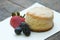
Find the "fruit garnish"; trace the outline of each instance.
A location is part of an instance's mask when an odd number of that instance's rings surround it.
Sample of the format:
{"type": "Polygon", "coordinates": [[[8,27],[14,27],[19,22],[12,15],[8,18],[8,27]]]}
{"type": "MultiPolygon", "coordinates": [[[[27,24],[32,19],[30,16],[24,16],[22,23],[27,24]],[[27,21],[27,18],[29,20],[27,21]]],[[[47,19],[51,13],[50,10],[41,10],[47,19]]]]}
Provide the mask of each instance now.
{"type": "MultiPolygon", "coordinates": [[[[12,12],[12,17],[10,21],[11,26],[14,28],[18,27],[19,26],[21,22],[25,22],[25,17],[24,19],[21,15],[20,17],[20,13],[18,12],[12,12]]],[[[24,14],[24,16],[25,16],[25,15],[24,14]]]]}
{"type": "Polygon", "coordinates": [[[24,28],[23,31],[23,32],[25,35],[26,36],[30,36],[31,33],[29,29],[28,28],[24,28]]]}
{"type": "Polygon", "coordinates": [[[20,14],[21,13],[17,12],[17,16],[20,16],[20,14]]]}
{"type": "Polygon", "coordinates": [[[17,35],[21,34],[22,30],[23,32],[26,36],[28,36],[32,33],[31,32],[29,28],[29,26],[26,22],[25,24],[25,17],[24,19],[25,15],[24,13],[24,16],[21,16],[19,12],[13,12],[12,15],[12,17],[10,21],[11,26],[16,30],[14,30],[17,35]]]}
{"type": "Polygon", "coordinates": [[[20,16],[20,13],[18,12],[12,12],[12,17],[15,16],[20,16]]]}
{"type": "Polygon", "coordinates": [[[22,17],[24,18],[25,17],[25,13],[22,17]]]}
{"type": "Polygon", "coordinates": [[[17,15],[13,12],[12,13],[12,17],[15,16],[17,15]]]}
{"type": "Polygon", "coordinates": [[[16,29],[15,27],[15,33],[18,35],[20,35],[22,31],[22,28],[21,27],[17,27],[16,29]]]}
{"type": "Polygon", "coordinates": [[[10,23],[13,28],[15,28],[19,26],[21,22],[25,22],[25,18],[21,18],[20,16],[15,16],[11,18],[10,23]]]}
{"type": "Polygon", "coordinates": [[[24,22],[21,22],[20,26],[23,30],[23,33],[27,36],[28,36],[32,33],[31,32],[29,28],[29,25],[24,22]]]}

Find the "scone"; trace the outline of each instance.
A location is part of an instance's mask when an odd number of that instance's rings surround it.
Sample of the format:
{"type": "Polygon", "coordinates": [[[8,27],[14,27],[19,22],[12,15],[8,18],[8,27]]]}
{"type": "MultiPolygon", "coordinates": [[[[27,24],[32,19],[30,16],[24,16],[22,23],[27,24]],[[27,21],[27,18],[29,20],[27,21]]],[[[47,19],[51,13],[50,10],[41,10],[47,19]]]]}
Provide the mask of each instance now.
{"type": "Polygon", "coordinates": [[[39,32],[46,31],[52,28],[53,26],[53,18],[54,16],[52,10],[48,8],[44,7],[35,7],[30,10],[27,11],[29,12],[27,12],[25,17],[25,21],[29,26],[29,28],[33,31],[39,32]]]}

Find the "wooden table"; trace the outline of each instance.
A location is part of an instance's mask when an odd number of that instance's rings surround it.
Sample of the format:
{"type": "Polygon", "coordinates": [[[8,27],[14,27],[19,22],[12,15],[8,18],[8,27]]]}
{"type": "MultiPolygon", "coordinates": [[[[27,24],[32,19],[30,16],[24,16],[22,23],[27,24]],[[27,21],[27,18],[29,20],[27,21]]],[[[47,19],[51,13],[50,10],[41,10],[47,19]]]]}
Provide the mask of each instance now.
{"type": "MultiPolygon", "coordinates": [[[[12,15],[10,14],[15,11],[20,11],[24,9],[25,9],[30,6],[34,3],[37,2],[45,6],[57,11],[60,12],[60,0],[0,0],[0,21],[2,21],[6,18],[12,15]]],[[[57,33],[46,39],[47,40],[60,40],[60,32],[57,33]]]]}

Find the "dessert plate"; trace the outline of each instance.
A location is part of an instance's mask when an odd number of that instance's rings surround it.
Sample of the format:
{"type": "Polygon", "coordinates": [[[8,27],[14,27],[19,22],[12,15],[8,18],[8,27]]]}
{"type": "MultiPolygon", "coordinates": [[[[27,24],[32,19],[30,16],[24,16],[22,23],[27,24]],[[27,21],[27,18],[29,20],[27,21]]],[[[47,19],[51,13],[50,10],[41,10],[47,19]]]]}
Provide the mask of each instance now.
{"type": "MultiPolygon", "coordinates": [[[[59,30],[60,32],[60,14],[57,12],[53,10],[52,10],[54,13],[54,18],[53,22],[54,20],[54,25],[52,29],[48,31],[44,32],[37,32],[39,33],[35,32],[31,32],[31,35],[28,37],[24,36],[23,32],[21,35],[17,36],[14,32],[14,30],[10,24],[10,21],[11,17],[8,18],[1,22],[0,23],[0,40],[44,40],[54,34],[58,32],[59,30]]],[[[46,7],[38,3],[36,3],[34,4],[28,8],[20,12],[21,14],[22,15],[23,15],[29,10],[34,7],[38,6],[39,7],[46,7]]]]}

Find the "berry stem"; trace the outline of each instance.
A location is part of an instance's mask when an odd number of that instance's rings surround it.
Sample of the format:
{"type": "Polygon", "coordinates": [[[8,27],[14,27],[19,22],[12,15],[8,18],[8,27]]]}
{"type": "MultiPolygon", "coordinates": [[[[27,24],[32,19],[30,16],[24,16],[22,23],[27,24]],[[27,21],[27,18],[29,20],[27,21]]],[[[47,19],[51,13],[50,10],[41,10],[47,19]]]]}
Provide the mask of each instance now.
{"type": "Polygon", "coordinates": [[[12,17],[15,16],[17,15],[13,12],[12,13],[12,17]]]}

